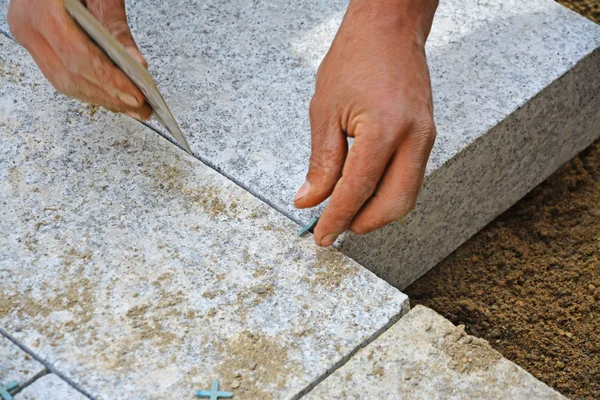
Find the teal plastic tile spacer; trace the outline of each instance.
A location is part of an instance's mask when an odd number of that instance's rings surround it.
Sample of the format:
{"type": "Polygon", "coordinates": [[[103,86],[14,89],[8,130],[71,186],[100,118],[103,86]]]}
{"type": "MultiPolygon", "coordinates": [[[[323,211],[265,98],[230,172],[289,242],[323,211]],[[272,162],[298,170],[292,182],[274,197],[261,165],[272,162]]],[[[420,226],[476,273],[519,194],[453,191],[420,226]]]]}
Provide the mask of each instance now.
{"type": "Polygon", "coordinates": [[[219,385],[218,380],[213,380],[212,383],[211,390],[207,391],[201,390],[196,392],[196,397],[204,398],[208,398],[211,400],[217,400],[220,398],[232,398],[234,393],[229,392],[219,391],[218,389],[219,385]]]}
{"type": "Polygon", "coordinates": [[[305,234],[306,232],[311,231],[317,223],[319,219],[319,217],[314,217],[309,220],[309,222],[305,226],[298,231],[298,235],[301,236],[305,234]]]}
{"type": "Polygon", "coordinates": [[[9,391],[17,387],[19,383],[15,382],[11,382],[5,386],[0,385],[0,398],[4,400],[13,400],[13,398],[9,391]]]}

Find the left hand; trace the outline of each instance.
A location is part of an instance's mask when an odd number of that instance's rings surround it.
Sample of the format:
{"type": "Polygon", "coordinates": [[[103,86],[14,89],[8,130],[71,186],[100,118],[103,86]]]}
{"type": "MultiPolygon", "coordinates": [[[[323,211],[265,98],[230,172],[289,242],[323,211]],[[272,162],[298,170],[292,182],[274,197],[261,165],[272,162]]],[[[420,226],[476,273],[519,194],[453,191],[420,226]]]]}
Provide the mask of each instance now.
{"type": "Polygon", "coordinates": [[[424,46],[437,4],[435,0],[352,0],[347,13],[336,37],[317,74],[315,94],[310,105],[310,117],[312,133],[312,151],[307,179],[296,195],[295,205],[300,208],[316,206],[330,196],[330,203],[321,216],[314,233],[315,242],[321,246],[330,246],[341,233],[349,229],[358,234],[368,233],[402,217],[414,207],[423,179],[428,158],[436,136],[429,74],[425,56],[424,46]],[[348,152],[347,136],[355,138],[348,152]]]}

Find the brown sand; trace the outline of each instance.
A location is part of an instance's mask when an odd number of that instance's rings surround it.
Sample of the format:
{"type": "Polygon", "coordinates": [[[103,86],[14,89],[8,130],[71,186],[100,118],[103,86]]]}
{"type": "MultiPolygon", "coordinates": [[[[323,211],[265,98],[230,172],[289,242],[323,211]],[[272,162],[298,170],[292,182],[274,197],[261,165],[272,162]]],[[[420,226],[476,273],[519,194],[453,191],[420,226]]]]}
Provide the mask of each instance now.
{"type": "MultiPolygon", "coordinates": [[[[468,333],[487,339],[494,348],[544,382],[572,399],[600,399],[600,140],[558,171],[518,203],[476,235],[436,267],[406,290],[413,305],[422,304],[435,310],[456,324],[464,324],[468,333]]],[[[561,0],[560,2],[600,23],[600,0],[561,0]]]]}
{"type": "Polygon", "coordinates": [[[494,348],[544,382],[573,399],[600,399],[600,140],[565,166],[406,290],[413,305],[422,304],[435,310],[456,324],[464,324],[468,333],[489,340],[494,348]]]}
{"type": "Polygon", "coordinates": [[[600,23],[600,0],[557,0],[557,2],[585,16],[593,21],[600,23]]]}
{"type": "Polygon", "coordinates": [[[570,162],[406,290],[413,304],[422,304],[435,310],[456,324],[464,324],[468,333],[489,340],[494,348],[544,382],[573,399],[600,399],[600,140],[570,162]]]}

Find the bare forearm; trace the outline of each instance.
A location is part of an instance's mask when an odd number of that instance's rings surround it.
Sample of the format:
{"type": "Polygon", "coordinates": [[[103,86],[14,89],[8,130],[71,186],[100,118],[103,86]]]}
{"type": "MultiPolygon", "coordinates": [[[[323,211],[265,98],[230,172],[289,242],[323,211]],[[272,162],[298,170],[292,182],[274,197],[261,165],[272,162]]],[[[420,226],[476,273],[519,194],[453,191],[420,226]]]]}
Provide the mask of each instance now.
{"type": "Polygon", "coordinates": [[[409,35],[419,41],[420,44],[424,44],[429,34],[433,20],[439,1],[437,0],[350,0],[350,2],[346,16],[355,23],[365,24],[376,29],[394,29],[405,35],[409,35]]]}

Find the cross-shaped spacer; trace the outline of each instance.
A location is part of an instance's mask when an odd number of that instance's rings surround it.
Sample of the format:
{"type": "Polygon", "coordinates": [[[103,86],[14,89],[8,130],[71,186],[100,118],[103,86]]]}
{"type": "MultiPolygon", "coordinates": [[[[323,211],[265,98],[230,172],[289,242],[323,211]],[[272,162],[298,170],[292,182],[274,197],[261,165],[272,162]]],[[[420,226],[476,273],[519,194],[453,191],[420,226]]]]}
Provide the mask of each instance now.
{"type": "Polygon", "coordinates": [[[196,396],[198,397],[205,398],[210,398],[210,400],[216,400],[220,398],[231,398],[233,397],[233,393],[229,392],[224,392],[218,391],[219,384],[217,380],[213,380],[211,389],[210,391],[206,391],[202,390],[196,392],[196,396]]]}
{"type": "Polygon", "coordinates": [[[19,383],[15,382],[11,382],[4,386],[3,387],[0,383],[0,398],[4,400],[13,400],[13,398],[9,391],[17,387],[19,383]]]}

